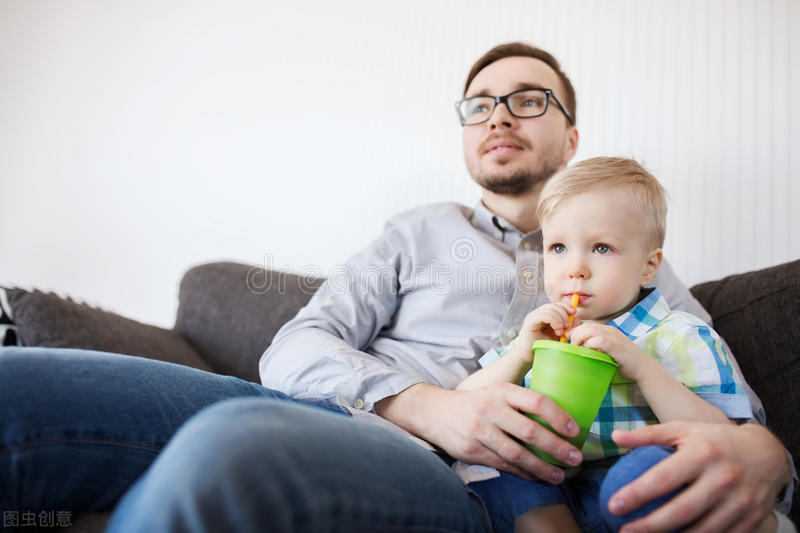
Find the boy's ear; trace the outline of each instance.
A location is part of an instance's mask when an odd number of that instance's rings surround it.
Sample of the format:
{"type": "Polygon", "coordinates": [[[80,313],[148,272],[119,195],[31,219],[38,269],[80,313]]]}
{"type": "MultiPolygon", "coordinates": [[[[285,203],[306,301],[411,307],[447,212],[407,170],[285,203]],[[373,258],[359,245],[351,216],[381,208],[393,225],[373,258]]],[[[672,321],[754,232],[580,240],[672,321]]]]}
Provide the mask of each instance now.
{"type": "Polygon", "coordinates": [[[656,276],[660,268],[663,258],[663,252],[661,248],[655,248],[649,252],[649,253],[645,267],[643,271],[641,283],[642,287],[649,285],[656,276]]]}

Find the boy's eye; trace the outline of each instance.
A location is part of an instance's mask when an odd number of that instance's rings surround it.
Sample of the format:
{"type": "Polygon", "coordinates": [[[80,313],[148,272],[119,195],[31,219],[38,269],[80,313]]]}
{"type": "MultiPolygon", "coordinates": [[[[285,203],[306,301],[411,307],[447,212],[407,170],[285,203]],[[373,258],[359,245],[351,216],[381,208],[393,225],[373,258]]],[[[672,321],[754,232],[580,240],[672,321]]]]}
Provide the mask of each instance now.
{"type": "Polygon", "coordinates": [[[598,244],[594,247],[594,251],[599,254],[607,254],[611,252],[611,248],[607,245],[603,244],[598,244]]]}
{"type": "Polygon", "coordinates": [[[550,248],[553,253],[557,254],[561,254],[565,252],[566,251],[566,247],[562,244],[558,243],[554,244],[550,247],[550,248]]]}

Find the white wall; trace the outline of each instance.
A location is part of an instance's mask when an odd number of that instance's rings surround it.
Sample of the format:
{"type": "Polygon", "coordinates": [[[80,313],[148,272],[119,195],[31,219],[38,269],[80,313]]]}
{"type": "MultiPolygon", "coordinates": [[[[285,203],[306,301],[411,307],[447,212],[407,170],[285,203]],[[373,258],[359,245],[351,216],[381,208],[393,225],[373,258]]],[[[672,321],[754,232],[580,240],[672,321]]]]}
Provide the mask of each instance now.
{"type": "Polygon", "coordinates": [[[57,290],[144,321],[171,326],[176,308],[178,283],[185,268],[218,258],[297,269],[315,266],[322,274],[376,236],[387,218],[398,211],[431,201],[454,200],[473,205],[479,194],[463,167],[459,128],[453,108],[471,63],[494,44],[522,39],[555,52],[572,78],[578,92],[581,144],[576,160],[596,155],[631,155],[643,161],[672,193],[666,254],[687,284],[800,258],[800,144],[800,105],[792,96],[800,85],[800,3],[796,0],[632,1],[376,1],[138,0],[0,0],[0,282],[57,290]]]}

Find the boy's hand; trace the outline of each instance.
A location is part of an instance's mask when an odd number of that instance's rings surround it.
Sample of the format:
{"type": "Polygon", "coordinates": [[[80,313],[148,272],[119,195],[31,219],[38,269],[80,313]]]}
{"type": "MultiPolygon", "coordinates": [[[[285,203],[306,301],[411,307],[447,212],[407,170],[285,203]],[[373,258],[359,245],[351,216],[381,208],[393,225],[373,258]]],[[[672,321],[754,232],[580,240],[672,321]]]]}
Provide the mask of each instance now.
{"type": "Polygon", "coordinates": [[[591,323],[586,323],[574,328],[567,334],[572,344],[603,352],[611,356],[620,366],[619,370],[622,375],[637,382],[641,382],[649,367],[656,361],[614,326],[591,323]]]}
{"type": "MultiPolygon", "coordinates": [[[[569,316],[575,314],[576,310],[564,303],[550,303],[537,308],[529,313],[525,318],[518,339],[516,349],[519,353],[524,355],[526,361],[531,361],[533,356],[531,349],[532,344],[537,340],[559,340],[569,326],[569,316]]],[[[581,323],[577,316],[573,320],[573,328],[581,323]]]]}

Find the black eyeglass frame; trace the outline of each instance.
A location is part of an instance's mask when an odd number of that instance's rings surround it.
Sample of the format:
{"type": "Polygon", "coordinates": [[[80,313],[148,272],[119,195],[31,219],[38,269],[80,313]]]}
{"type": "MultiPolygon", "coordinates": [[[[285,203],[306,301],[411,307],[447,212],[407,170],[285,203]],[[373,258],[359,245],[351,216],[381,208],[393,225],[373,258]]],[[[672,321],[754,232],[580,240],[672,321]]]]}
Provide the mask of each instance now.
{"type": "Polygon", "coordinates": [[[462,126],[470,125],[469,126],[481,124],[487,122],[491,117],[497,106],[502,103],[505,104],[508,111],[512,116],[519,118],[535,118],[543,115],[548,111],[550,98],[554,100],[571,125],[575,124],[574,120],[570,114],[551,89],[530,87],[517,90],[502,96],[478,95],[460,100],[455,103],[455,108],[462,126]],[[513,112],[508,104],[508,99],[515,94],[532,90],[541,91],[546,95],[544,110],[539,115],[522,116],[518,115],[513,112]],[[461,112],[460,108],[463,103],[477,98],[492,98],[494,103],[493,107],[486,119],[475,123],[466,124],[461,112]]]}

